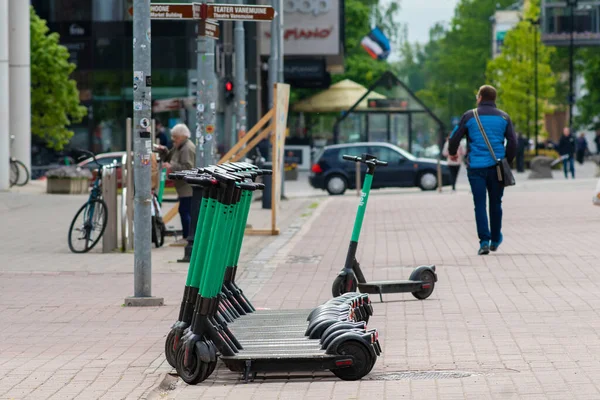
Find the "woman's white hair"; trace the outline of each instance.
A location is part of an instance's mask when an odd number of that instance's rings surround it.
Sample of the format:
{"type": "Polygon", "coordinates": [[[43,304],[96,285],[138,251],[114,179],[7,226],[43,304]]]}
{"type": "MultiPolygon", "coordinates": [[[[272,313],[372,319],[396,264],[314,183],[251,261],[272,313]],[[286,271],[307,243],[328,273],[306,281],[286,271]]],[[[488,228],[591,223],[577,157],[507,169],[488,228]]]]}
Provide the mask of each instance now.
{"type": "Polygon", "coordinates": [[[191,134],[188,128],[185,124],[179,123],[181,124],[176,124],[171,130],[171,136],[183,136],[189,138],[191,137],[191,134]]]}

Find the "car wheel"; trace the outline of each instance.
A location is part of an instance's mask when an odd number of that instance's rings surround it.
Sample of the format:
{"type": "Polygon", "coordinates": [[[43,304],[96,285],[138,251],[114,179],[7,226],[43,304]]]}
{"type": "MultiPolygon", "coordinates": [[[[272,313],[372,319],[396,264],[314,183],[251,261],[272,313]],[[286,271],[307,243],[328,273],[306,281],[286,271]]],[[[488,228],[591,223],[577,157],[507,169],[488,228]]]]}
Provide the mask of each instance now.
{"type": "Polygon", "coordinates": [[[333,175],[327,179],[326,184],[326,189],[330,195],[343,195],[347,188],[347,184],[346,180],[343,176],[339,175],[333,175]]]}
{"type": "Polygon", "coordinates": [[[437,186],[437,178],[435,174],[435,173],[429,171],[423,173],[419,176],[419,180],[418,184],[421,189],[425,191],[435,190],[437,186]]]}

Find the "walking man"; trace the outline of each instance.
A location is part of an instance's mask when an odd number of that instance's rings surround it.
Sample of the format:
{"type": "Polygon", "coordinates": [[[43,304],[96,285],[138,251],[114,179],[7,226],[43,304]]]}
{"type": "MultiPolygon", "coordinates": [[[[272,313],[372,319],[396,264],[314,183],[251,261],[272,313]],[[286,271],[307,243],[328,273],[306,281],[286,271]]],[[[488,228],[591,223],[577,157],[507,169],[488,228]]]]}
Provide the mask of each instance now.
{"type": "MultiPolygon", "coordinates": [[[[477,230],[480,246],[478,254],[485,255],[492,251],[496,251],[502,242],[503,238],[501,231],[502,225],[502,199],[504,188],[498,178],[496,166],[498,161],[492,157],[483,135],[478,126],[474,110],[469,110],[463,115],[459,124],[452,133],[449,140],[449,150],[450,158],[457,159],[457,151],[461,140],[466,134],[468,143],[466,160],[467,166],[467,173],[474,201],[477,230]],[[489,225],[486,204],[486,196],[489,196],[489,225]]],[[[480,88],[476,97],[477,103],[477,111],[481,124],[498,160],[506,157],[509,163],[513,161],[517,148],[517,141],[510,118],[505,112],[498,109],[495,104],[497,93],[495,87],[485,85],[480,88]]]]}
{"type": "Polygon", "coordinates": [[[564,157],[563,162],[563,167],[564,171],[565,179],[568,179],[568,171],[569,167],[573,179],[575,179],[575,175],[574,158],[576,143],[575,138],[571,135],[570,130],[567,126],[563,130],[563,135],[559,141],[558,150],[559,154],[564,157]]]}

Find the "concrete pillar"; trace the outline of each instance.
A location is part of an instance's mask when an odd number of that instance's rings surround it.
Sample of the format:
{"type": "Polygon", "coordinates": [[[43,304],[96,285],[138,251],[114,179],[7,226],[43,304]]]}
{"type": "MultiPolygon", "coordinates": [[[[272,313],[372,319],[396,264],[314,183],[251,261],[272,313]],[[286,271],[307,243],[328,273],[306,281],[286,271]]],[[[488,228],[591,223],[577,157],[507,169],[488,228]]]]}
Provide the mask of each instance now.
{"type": "Polygon", "coordinates": [[[29,1],[9,1],[8,9],[9,13],[9,75],[10,79],[9,92],[11,109],[10,110],[10,123],[9,134],[16,136],[12,146],[11,156],[21,161],[31,172],[31,97],[30,92],[31,88],[30,67],[30,9],[29,1]]]}
{"type": "Polygon", "coordinates": [[[9,189],[9,147],[10,143],[9,136],[9,54],[8,48],[9,40],[9,33],[8,22],[9,18],[8,5],[8,0],[0,0],[0,191],[4,191],[9,189]]]}

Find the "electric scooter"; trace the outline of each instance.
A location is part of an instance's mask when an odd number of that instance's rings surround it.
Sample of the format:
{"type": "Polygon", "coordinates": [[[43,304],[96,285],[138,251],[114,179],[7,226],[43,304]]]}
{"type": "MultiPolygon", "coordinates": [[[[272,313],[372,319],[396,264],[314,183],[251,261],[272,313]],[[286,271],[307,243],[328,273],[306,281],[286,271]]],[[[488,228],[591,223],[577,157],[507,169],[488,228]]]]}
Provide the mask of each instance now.
{"type": "Polygon", "coordinates": [[[336,297],[348,292],[355,292],[357,288],[361,293],[378,294],[382,303],[383,301],[382,294],[411,292],[415,298],[422,300],[428,298],[433,292],[437,278],[434,265],[423,265],[416,268],[411,274],[408,280],[388,281],[375,281],[367,282],[356,258],[357,246],[375,171],[376,167],[385,167],[389,163],[378,160],[375,156],[363,153],[361,157],[343,155],[343,159],[365,164],[367,168],[350,243],[344,267],[334,281],[332,288],[332,295],[336,297]]]}

